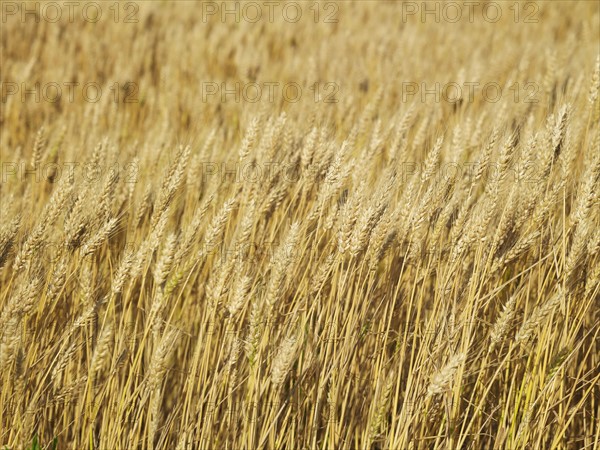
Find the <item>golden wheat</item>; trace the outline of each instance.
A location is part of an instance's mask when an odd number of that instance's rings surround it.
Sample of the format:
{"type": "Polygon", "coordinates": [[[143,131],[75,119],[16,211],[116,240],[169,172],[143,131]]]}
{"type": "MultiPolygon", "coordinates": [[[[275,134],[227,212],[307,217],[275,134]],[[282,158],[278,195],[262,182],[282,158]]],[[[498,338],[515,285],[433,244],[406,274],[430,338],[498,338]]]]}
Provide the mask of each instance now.
{"type": "Polygon", "coordinates": [[[597,2],[427,2],[352,1],[341,2],[90,2],[85,8],[54,2],[3,2],[1,35],[0,188],[0,448],[42,448],[73,449],[311,449],[330,450],[481,449],[591,449],[600,447],[600,192],[600,56],[600,9],[597,2]],[[94,7],[103,15],[91,21],[94,7]]]}

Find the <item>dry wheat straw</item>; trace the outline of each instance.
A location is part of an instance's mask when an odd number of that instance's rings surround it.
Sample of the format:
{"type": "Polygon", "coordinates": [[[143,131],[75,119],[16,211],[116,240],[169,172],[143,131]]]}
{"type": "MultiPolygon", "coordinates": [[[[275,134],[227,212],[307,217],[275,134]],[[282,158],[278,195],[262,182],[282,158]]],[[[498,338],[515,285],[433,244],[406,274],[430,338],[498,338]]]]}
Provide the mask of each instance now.
{"type": "Polygon", "coordinates": [[[497,22],[463,27],[442,21],[429,28],[410,17],[399,34],[395,4],[375,9],[358,1],[339,10],[344,27],[328,23],[330,7],[292,25],[276,18],[266,25],[244,21],[232,27],[214,17],[200,27],[197,9],[145,1],[128,27],[103,19],[93,26],[58,27],[47,21],[23,27],[14,15],[1,25],[12,40],[1,40],[7,79],[40,81],[64,72],[74,81],[132,79],[139,88],[135,103],[123,102],[124,91],[109,89],[100,102],[39,102],[29,88],[3,99],[0,157],[2,161],[0,251],[0,441],[10,448],[29,448],[34,432],[45,447],[57,436],[59,448],[250,448],[449,448],[592,448],[599,429],[588,413],[594,410],[600,278],[599,187],[600,183],[600,59],[597,54],[598,4],[588,1],[542,8],[535,27],[518,27],[505,14],[497,22]],[[250,90],[268,80],[300,85],[303,95],[295,102],[261,98],[260,102],[238,101],[228,88],[242,79],[250,90]],[[444,79],[464,88],[456,100],[437,98],[429,81],[444,79]],[[502,97],[493,103],[480,88],[466,94],[467,80],[492,82],[502,87],[502,97]],[[201,101],[189,93],[210,78],[222,92],[201,101]],[[403,79],[422,83],[417,94],[405,99],[403,79]],[[96,65],[82,64],[81,55],[100,55],[96,65]],[[509,36],[525,46],[497,46],[509,36]],[[330,85],[334,82],[336,102],[325,101],[330,85]],[[532,97],[529,89],[537,78],[543,85],[532,97]],[[448,51],[455,42],[464,52],[448,51]],[[335,335],[323,331],[335,323],[335,335]]]}

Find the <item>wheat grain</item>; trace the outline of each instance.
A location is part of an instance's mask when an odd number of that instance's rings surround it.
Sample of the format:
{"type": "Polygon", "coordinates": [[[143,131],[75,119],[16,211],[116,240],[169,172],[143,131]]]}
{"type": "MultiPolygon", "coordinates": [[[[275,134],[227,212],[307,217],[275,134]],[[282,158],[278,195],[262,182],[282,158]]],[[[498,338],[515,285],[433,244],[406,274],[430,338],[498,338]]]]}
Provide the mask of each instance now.
{"type": "Polygon", "coordinates": [[[281,343],[272,363],[271,374],[271,380],[275,388],[278,388],[284,382],[294,360],[296,351],[297,341],[296,337],[292,336],[287,336],[281,343]]]}
{"type": "Polygon", "coordinates": [[[463,354],[456,354],[450,357],[443,367],[434,374],[431,378],[430,383],[427,389],[427,396],[430,397],[444,392],[450,385],[458,369],[464,362],[467,357],[463,354]]]}

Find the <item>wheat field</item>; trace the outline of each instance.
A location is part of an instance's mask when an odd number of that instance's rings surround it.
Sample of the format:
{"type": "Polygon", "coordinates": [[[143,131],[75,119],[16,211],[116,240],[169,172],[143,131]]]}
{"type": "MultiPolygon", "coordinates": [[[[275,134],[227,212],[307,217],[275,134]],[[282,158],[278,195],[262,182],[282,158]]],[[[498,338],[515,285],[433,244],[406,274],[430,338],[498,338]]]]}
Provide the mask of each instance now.
{"type": "Polygon", "coordinates": [[[1,36],[0,385],[0,449],[349,450],[460,449],[600,449],[600,3],[590,1],[520,2],[259,2],[142,1],[136,2],[2,2],[1,36]]]}

